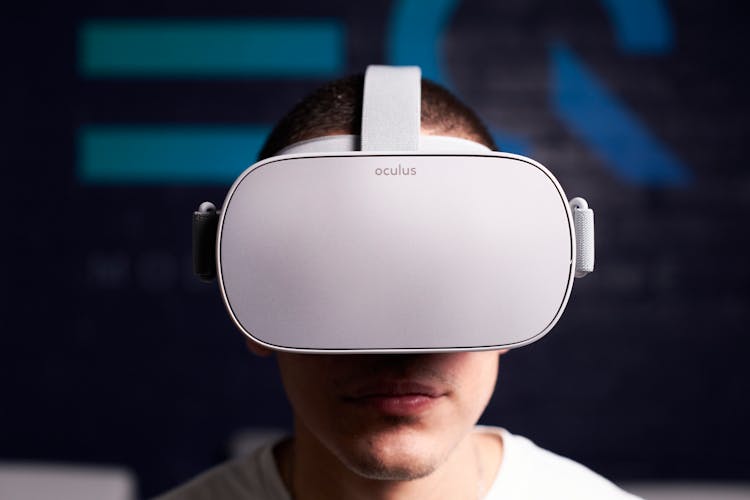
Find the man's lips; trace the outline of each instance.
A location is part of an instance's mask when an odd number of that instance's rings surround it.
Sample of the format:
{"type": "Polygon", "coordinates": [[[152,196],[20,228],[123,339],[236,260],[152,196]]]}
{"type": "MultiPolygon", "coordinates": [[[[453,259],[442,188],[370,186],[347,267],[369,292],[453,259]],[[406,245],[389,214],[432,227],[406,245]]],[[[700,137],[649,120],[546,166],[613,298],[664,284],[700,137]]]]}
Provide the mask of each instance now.
{"type": "Polygon", "coordinates": [[[444,395],[447,391],[435,385],[420,382],[412,380],[378,380],[359,385],[349,392],[345,399],[354,399],[378,396],[392,396],[421,395],[434,398],[444,395]]]}
{"type": "Polygon", "coordinates": [[[383,414],[394,416],[413,416],[423,412],[435,405],[442,397],[448,394],[447,390],[441,387],[427,383],[410,380],[395,380],[389,381],[379,380],[370,382],[357,386],[342,399],[346,402],[359,406],[373,409],[383,414]]]}

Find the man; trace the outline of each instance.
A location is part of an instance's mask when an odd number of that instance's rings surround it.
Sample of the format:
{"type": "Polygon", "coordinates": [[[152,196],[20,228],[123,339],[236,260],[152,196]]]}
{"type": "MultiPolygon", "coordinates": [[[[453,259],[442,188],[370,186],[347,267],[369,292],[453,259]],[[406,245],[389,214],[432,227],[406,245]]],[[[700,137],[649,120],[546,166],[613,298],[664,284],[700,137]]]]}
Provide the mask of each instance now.
{"type": "MultiPolygon", "coordinates": [[[[161,498],[168,500],[263,498],[268,499],[542,499],[559,498],[582,499],[623,499],[632,497],[585,467],[536,447],[533,443],[499,428],[475,427],[493,392],[502,350],[432,354],[330,355],[274,353],[294,415],[294,436],[262,447],[252,455],[217,467],[161,498]]],[[[354,76],[325,85],[296,106],[273,130],[259,157],[272,156],[293,143],[328,135],[356,134],[360,131],[363,76],[354,76]]],[[[478,142],[495,150],[492,139],[475,114],[444,89],[430,82],[422,81],[421,134],[452,136],[478,142]]],[[[248,340],[248,348],[257,355],[272,355],[269,350],[248,340]]]]}

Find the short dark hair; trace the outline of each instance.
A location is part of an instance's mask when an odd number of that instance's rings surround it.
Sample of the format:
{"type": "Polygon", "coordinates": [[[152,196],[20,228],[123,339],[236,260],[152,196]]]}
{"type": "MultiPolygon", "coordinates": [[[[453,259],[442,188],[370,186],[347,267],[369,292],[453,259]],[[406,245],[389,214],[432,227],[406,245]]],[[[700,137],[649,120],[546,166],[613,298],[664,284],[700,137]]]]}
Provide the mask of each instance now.
{"type": "MultiPolygon", "coordinates": [[[[359,135],[361,127],[362,98],[364,83],[364,74],[358,74],[330,82],[315,90],[300,102],[280,120],[268,137],[259,155],[259,160],[272,156],[285,147],[297,142],[326,135],[341,134],[359,135]]],[[[493,150],[497,149],[491,135],[476,114],[443,86],[422,78],[421,89],[421,126],[434,135],[445,135],[468,139],[483,144],[493,150]]]]}

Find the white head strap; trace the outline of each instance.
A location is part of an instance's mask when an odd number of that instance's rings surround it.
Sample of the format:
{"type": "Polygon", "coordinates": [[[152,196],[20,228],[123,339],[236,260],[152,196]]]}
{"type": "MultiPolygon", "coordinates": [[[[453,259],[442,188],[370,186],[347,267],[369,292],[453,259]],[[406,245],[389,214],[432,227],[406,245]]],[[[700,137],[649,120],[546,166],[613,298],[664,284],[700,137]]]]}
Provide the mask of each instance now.
{"type": "Polygon", "coordinates": [[[361,131],[361,151],[415,151],[419,149],[419,144],[421,113],[421,68],[414,66],[403,66],[399,67],[372,65],[365,71],[361,131]]]}

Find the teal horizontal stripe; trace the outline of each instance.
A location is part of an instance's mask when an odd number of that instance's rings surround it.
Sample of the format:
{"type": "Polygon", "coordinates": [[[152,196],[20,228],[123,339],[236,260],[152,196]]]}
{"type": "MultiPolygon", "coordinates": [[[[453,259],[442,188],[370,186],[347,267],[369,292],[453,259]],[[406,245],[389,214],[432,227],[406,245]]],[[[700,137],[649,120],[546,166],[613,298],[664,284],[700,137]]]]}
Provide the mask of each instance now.
{"type": "Polygon", "coordinates": [[[222,127],[194,126],[87,126],[78,130],[77,137],[78,152],[76,174],[79,181],[85,184],[104,185],[161,184],[231,184],[242,171],[255,162],[258,154],[270,130],[268,126],[222,127]]]}
{"type": "Polygon", "coordinates": [[[341,22],[334,20],[247,20],[243,21],[131,20],[93,20],[82,23],[78,32],[79,41],[78,54],[79,72],[85,77],[328,77],[339,75],[344,67],[344,30],[341,22]]]}

